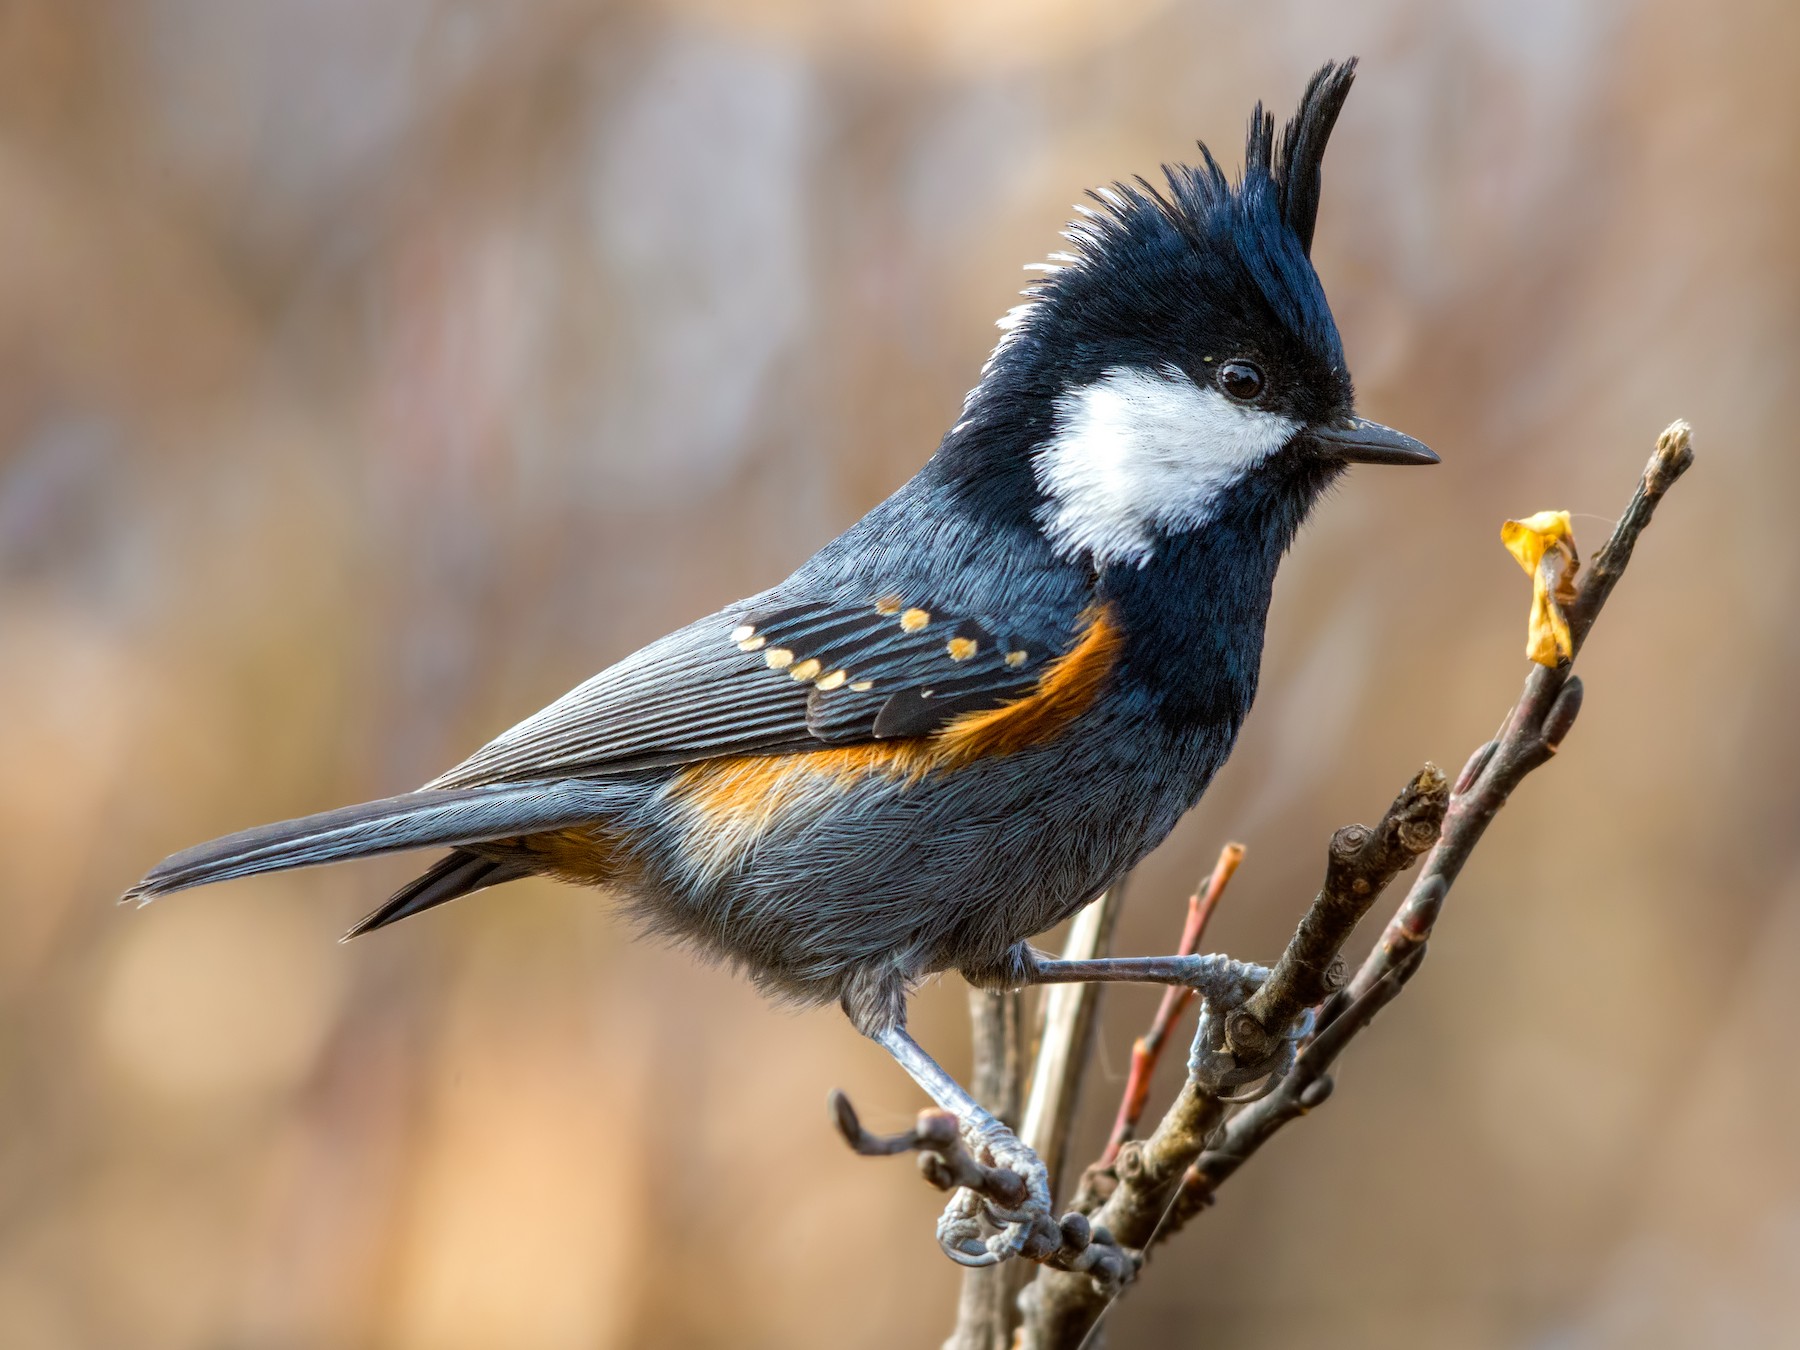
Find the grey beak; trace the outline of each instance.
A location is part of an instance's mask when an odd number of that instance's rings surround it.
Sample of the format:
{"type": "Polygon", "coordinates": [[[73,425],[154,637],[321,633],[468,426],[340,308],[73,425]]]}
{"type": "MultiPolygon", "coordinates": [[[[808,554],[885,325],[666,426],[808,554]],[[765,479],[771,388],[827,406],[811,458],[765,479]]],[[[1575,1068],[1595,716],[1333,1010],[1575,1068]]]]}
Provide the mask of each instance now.
{"type": "Polygon", "coordinates": [[[1310,427],[1308,433],[1324,453],[1346,462],[1391,465],[1426,465],[1439,463],[1439,456],[1418,440],[1379,423],[1359,418],[1351,418],[1333,425],[1310,427]]]}

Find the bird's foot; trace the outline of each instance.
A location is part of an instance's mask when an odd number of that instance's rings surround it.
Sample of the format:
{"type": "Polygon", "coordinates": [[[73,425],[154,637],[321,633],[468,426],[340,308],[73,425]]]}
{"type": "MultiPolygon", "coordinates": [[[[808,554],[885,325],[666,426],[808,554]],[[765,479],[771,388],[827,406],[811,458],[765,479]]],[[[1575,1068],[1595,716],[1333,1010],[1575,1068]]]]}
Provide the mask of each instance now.
{"type": "Polygon", "coordinates": [[[1053,1216],[1048,1171],[1037,1155],[1000,1122],[976,1119],[961,1123],[949,1110],[922,1111],[913,1130],[886,1137],[864,1131],[846,1097],[837,1092],[831,1100],[839,1129],[855,1151],[868,1156],[917,1151],[921,1172],[935,1187],[954,1192],[936,1227],[941,1250],[962,1266],[989,1267],[1016,1256],[1090,1276],[1103,1291],[1116,1290],[1136,1273],[1139,1257],[1121,1248],[1104,1227],[1094,1227],[1084,1214],[1072,1212],[1058,1220],[1053,1216]]]}
{"type": "Polygon", "coordinates": [[[1202,955],[1184,958],[1193,963],[1192,977],[1185,980],[1204,1000],[1188,1064],[1190,1077],[1206,1091],[1233,1103],[1255,1101],[1273,1089],[1293,1066],[1300,1044],[1314,1029],[1314,1013],[1309,1010],[1294,1023],[1268,1054],[1251,1062],[1240,1058],[1228,1045],[1226,1019],[1260,988],[1271,972],[1265,967],[1219,955],[1202,955]],[[1247,1087],[1251,1090],[1233,1094],[1232,1090],[1247,1087]]]}
{"type": "Polygon", "coordinates": [[[938,1223],[938,1239],[945,1253],[960,1264],[975,1266],[991,1265],[1017,1254],[1040,1260],[1061,1246],[1062,1234],[1052,1214],[1049,1172],[1037,1155],[1008,1128],[995,1120],[965,1122],[961,1132],[964,1146],[984,1175],[977,1186],[959,1185],[938,1223]],[[999,1230],[984,1237],[986,1226],[999,1230]]]}
{"type": "Polygon", "coordinates": [[[1102,1292],[1115,1292],[1135,1274],[1142,1258],[1121,1248],[1106,1228],[1093,1226],[1087,1216],[1074,1210],[1058,1219],[1053,1216],[1048,1171],[1041,1159],[1006,1127],[977,1122],[964,1130],[965,1142],[990,1169],[1023,1182],[1025,1195],[1017,1205],[996,1200],[989,1190],[958,1187],[940,1218],[937,1231],[940,1246],[951,1259],[965,1266],[986,1267],[1017,1256],[1069,1271],[1087,1274],[1102,1292]]]}

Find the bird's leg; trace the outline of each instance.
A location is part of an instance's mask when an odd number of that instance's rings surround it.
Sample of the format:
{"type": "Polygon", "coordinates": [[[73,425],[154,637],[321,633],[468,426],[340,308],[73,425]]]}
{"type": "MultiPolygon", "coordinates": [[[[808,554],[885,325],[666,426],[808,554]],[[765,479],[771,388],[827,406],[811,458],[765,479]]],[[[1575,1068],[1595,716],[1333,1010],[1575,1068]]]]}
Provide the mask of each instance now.
{"type": "Polygon", "coordinates": [[[1311,1032],[1315,1016],[1309,1011],[1295,1023],[1270,1055],[1253,1063],[1241,1063],[1226,1046],[1224,1018],[1244,1003],[1269,977],[1266,967],[1220,955],[1158,956],[1064,960],[1027,950],[1028,959],[1016,963],[1029,983],[1128,982],[1180,985],[1197,991],[1202,999],[1202,1010],[1189,1063],[1190,1075],[1203,1087],[1215,1093],[1265,1079],[1264,1090],[1235,1100],[1252,1100],[1270,1090],[1291,1069],[1300,1041],[1311,1032]]]}
{"type": "Polygon", "coordinates": [[[1024,966],[1025,979],[1031,983],[1131,982],[1174,985],[1192,988],[1208,1001],[1223,1004],[1241,1002],[1267,978],[1267,968],[1221,955],[1186,955],[1098,958],[1078,960],[1056,958],[1032,952],[1030,964],[1024,966]]]}
{"type": "Polygon", "coordinates": [[[940,1108],[954,1115],[976,1154],[991,1165],[1017,1173],[1025,1183],[1025,1199],[1016,1208],[1004,1208],[967,1190],[958,1190],[939,1222],[939,1242],[950,1256],[966,1265],[989,1265],[1021,1252],[1046,1246],[1053,1251],[1063,1240],[1052,1214],[1048,1171],[1039,1158],[1002,1122],[985,1109],[909,1035],[903,1024],[895,1023],[871,1033],[940,1108]],[[982,1241],[979,1219],[984,1215],[1003,1231],[982,1241]]]}

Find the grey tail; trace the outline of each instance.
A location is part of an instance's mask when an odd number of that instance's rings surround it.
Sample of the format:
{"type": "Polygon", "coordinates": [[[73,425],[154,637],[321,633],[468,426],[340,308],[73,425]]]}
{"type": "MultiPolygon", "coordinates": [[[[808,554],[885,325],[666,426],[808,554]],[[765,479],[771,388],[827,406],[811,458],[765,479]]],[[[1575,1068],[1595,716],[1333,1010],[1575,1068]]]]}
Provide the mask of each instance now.
{"type": "Polygon", "coordinates": [[[529,869],[519,864],[488,858],[460,849],[446,856],[419,877],[398,891],[379,908],[360,921],[344,935],[344,942],[454,899],[509,881],[529,875],[529,869]]]}
{"type": "Polygon", "coordinates": [[[452,790],[426,790],[246,830],[189,848],[167,858],[122,897],[122,902],[145,902],[162,895],[215,882],[269,872],[428,847],[476,843],[576,825],[593,820],[601,810],[591,791],[576,782],[520,784],[452,790]]]}

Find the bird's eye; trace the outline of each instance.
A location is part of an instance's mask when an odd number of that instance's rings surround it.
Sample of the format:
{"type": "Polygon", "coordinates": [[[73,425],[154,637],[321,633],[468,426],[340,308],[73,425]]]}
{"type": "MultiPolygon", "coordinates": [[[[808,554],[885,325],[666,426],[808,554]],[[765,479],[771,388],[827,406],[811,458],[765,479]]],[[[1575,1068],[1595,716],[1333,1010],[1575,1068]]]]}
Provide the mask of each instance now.
{"type": "Polygon", "coordinates": [[[1249,361],[1241,360],[1232,360],[1224,363],[1219,369],[1217,379],[1220,389],[1230,397],[1240,401],[1249,401],[1257,397],[1263,390],[1265,381],[1261,370],[1249,361]]]}

